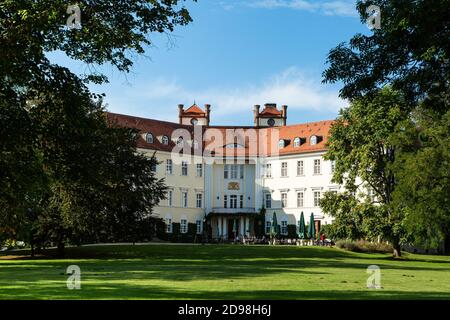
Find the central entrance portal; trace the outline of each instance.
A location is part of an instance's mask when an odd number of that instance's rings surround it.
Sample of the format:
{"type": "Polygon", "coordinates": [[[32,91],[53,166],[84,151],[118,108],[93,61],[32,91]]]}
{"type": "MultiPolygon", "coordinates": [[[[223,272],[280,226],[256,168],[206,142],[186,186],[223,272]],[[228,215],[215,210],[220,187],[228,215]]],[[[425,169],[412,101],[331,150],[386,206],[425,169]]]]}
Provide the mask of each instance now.
{"type": "Polygon", "coordinates": [[[228,239],[230,240],[234,240],[237,235],[238,237],[239,231],[239,222],[237,218],[229,218],[227,219],[228,223],[228,239]]]}

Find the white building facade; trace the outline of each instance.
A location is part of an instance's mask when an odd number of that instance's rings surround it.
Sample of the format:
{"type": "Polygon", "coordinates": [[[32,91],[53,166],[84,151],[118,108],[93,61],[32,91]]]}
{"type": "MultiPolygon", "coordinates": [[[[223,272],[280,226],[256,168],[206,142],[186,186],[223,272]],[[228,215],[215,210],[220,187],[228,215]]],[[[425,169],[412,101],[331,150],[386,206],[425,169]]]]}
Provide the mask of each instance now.
{"type": "Polygon", "coordinates": [[[137,128],[141,132],[138,142],[138,150],[151,156],[155,154],[160,164],[155,168],[157,177],[164,178],[168,188],[167,199],[162,201],[153,213],[165,220],[168,233],[172,232],[171,224],[179,222],[181,233],[187,232],[187,224],[195,224],[197,233],[202,234],[207,223],[210,238],[229,240],[254,235],[257,227],[255,218],[264,207],[266,213],[264,229],[267,234],[270,230],[270,223],[275,212],[282,235],[287,235],[288,225],[297,226],[302,212],[307,222],[313,213],[317,231],[321,225],[332,223],[332,218],[321,211],[319,204],[321,198],[326,191],[338,192],[340,186],[332,183],[333,163],[323,160],[329,129],[334,121],[328,121],[291,125],[287,125],[287,106],[282,106],[280,111],[275,104],[266,104],[261,112],[260,106],[254,106],[254,125],[247,127],[214,126],[210,125],[211,106],[206,104],[204,111],[195,104],[185,111],[183,105],[179,105],[179,122],[174,123],[109,113],[108,118],[123,126],[137,128]]]}

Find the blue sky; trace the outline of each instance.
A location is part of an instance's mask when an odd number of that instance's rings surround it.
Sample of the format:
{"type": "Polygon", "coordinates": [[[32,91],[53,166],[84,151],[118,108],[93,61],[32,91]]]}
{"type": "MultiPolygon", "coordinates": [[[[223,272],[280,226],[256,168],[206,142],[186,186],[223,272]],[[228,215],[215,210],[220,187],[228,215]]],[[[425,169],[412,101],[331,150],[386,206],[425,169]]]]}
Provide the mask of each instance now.
{"type": "MultiPolygon", "coordinates": [[[[146,57],[138,57],[130,74],[123,74],[109,66],[98,67],[109,77],[110,83],[99,86],[91,85],[91,90],[98,93],[105,93],[109,111],[177,122],[177,104],[181,103],[189,106],[195,101],[200,106],[206,103],[212,104],[212,124],[252,125],[253,105],[271,102],[288,105],[288,124],[335,118],[339,109],[347,104],[338,98],[339,85],[325,85],[320,82],[328,51],[341,42],[349,40],[353,34],[369,32],[368,27],[361,23],[356,13],[353,0],[200,0],[196,3],[188,0],[187,5],[194,20],[189,26],[177,28],[169,39],[164,35],[150,35],[155,44],[147,50],[146,57]]],[[[53,61],[67,66],[76,73],[83,73],[88,66],[68,60],[61,53],[53,53],[49,55],[53,61]]]]}

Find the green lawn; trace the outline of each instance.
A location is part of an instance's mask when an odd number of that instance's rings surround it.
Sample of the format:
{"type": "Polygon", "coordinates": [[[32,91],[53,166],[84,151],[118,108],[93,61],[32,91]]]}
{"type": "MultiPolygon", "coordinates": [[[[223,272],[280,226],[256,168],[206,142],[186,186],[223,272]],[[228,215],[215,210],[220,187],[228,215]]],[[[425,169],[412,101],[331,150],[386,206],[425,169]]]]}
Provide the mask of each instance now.
{"type": "Polygon", "coordinates": [[[0,299],[450,299],[450,257],[415,255],[407,255],[401,260],[394,260],[389,255],[352,253],[331,248],[299,247],[287,247],[215,245],[202,246],[184,245],[177,246],[163,245],[143,246],[114,246],[71,248],[67,250],[68,259],[0,260],[0,299]],[[65,269],[74,263],[81,268],[81,290],[67,290],[65,269]],[[381,269],[381,279],[382,289],[366,289],[367,269],[369,265],[378,265],[381,269]]]}

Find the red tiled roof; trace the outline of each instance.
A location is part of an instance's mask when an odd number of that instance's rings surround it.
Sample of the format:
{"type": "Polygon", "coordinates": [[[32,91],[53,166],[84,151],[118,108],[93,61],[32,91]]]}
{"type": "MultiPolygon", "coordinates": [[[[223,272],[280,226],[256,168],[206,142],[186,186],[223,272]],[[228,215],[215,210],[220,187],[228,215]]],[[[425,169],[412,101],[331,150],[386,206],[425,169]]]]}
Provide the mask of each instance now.
{"type": "Polygon", "coordinates": [[[137,141],[137,147],[139,148],[157,150],[171,152],[175,144],[171,139],[173,132],[177,129],[186,129],[190,131],[192,136],[193,128],[194,127],[186,125],[182,125],[175,123],[137,117],[133,116],[118,114],[107,112],[106,115],[109,123],[124,127],[134,128],[139,130],[141,134],[151,133],[154,139],[152,144],[147,143],[145,138],[140,135],[137,141]],[[169,144],[165,145],[161,143],[161,137],[164,135],[169,138],[169,144]]]}
{"type": "Polygon", "coordinates": [[[276,106],[266,106],[263,110],[259,115],[263,117],[266,116],[281,116],[282,114],[282,112],[277,109],[276,106]]]}
{"type": "Polygon", "coordinates": [[[327,120],[321,121],[294,125],[284,126],[277,128],[271,128],[280,130],[280,139],[284,139],[287,144],[284,148],[280,149],[280,154],[286,155],[287,154],[305,153],[307,152],[322,151],[327,149],[326,145],[328,140],[329,132],[331,127],[334,122],[333,120],[327,120]],[[306,141],[299,146],[301,147],[294,147],[294,139],[298,137],[307,139],[306,141]],[[313,136],[317,136],[321,138],[316,145],[310,145],[310,138],[313,136]]]}
{"type": "MultiPolygon", "coordinates": [[[[334,121],[330,120],[270,128],[264,128],[225,126],[215,126],[203,127],[203,132],[205,140],[204,145],[205,150],[213,148],[216,156],[269,156],[278,153],[281,155],[298,154],[321,151],[325,151],[330,128],[334,121]],[[226,145],[235,142],[226,140],[226,134],[229,129],[234,129],[237,134],[243,135],[244,142],[243,147],[235,148],[227,148],[226,145]],[[223,141],[218,141],[213,138],[208,139],[208,135],[216,135],[220,133],[223,137],[223,141]],[[316,145],[310,145],[310,137],[317,136],[321,138],[316,145]],[[303,138],[303,143],[298,147],[294,147],[294,139],[298,137],[303,138]],[[279,140],[285,140],[285,148],[278,147],[279,140]]],[[[138,147],[146,149],[166,151],[171,152],[176,144],[170,140],[174,130],[183,128],[188,130],[192,137],[194,126],[143,118],[111,113],[107,112],[107,116],[109,123],[115,123],[120,126],[129,127],[138,129],[142,133],[152,133],[154,137],[154,143],[149,145],[141,135],[138,141],[138,147]],[[169,145],[163,145],[159,139],[163,135],[169,136],[169,145]]]]}
{"type": "Polygon", "coordinates": [[[183,114],[188,115],[193,115],[204,116],[206,115],[204,111],[195,104],[183,112],[183,114]]]}

